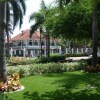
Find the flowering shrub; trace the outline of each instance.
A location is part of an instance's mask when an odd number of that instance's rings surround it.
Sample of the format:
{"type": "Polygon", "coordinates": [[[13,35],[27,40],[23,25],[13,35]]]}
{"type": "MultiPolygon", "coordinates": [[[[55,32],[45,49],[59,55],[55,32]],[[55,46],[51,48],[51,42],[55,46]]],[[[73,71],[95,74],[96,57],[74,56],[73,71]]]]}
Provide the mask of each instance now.
{"type": "Polygon", "coordinates": [[[35,58],[30,58],[18,57],[12,57],[8,60],[7,61],[7,65],[10,66],[20,65],[24,65],[31,64],[35,62],[35,58]]]}
{"type": "Polygon", "coordinates": [[[91,66],[87,66],[85,69],[86,72],[95,73],[100,72],[100,64],[97,64],[96,67],[91,66]]]}
{"type": "Polygon", "coordinates": [[[56,73],[67,72],[81,70],[85,67],[83,66],[87,66],[83,63],[85,62],[78,63],[80,62],[74,62],[70,63],[47,63],[41,64],[43,63],[38,64],[24,65],[15,66],[11,66],[7,67],[7,72],[10,76],[12,73],[13,72],[17,72],[21,75],[19,76],[22,77],[30,75],[42,74],[51,73],[56,73]]]}
{"type": "Polygon", "coordinates": [[[0,90],[5,92],[14,91],[20,88],[19,75],[19,73],[16,73],[12,74],[12,76],[8,76],[8,79],[6,83],[2,82],[0,82],[0,90]]]}
{"type": "Polygon", "coordinates": [[[14,65],[20,65],[27,64],[25,62],[25,58],[21,57],[11,57],[9,61],[8,60],[8,64],[13,66],[14,65]]]}

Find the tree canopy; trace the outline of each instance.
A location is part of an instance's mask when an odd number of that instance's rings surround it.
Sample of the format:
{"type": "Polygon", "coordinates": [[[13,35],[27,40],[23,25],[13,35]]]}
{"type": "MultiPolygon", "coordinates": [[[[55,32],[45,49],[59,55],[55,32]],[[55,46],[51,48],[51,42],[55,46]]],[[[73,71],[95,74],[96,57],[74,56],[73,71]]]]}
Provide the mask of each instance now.
{"type": "Polygon", "coordinates": [[[63,36],[65,38],[74,38],[72,37],[81,39],[86,38],[91,38],[92,34],[91,35],[92,31],[91,33],[92,27],[92,8],[90,3],[89,1],[91,0],[84,2],[83,1],[78,4],[77,4],[73,2],[66,6],[62,9],[56,8],[55,7],[50,10],[52,11],[50,11],[46,20],[44,24],[47,28],[48,29],[52,32],[52,35],[57,36],[63,36]]]}

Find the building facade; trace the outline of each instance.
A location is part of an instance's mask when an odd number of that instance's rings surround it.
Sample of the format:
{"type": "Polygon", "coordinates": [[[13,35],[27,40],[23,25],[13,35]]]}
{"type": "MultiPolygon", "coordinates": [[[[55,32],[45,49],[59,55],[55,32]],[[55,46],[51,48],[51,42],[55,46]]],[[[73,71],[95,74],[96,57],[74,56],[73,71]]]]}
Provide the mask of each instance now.
{"type": "MultiPolygon", "coordinates": [[[[32,37],[30,39],[30,30],[27,29],[27,30],[22,31],[21,33],[10,39],[10,55],[12,56],[16,56],[31,57],[36,57],[40,55],[41,51],[41,42],[42,40],[42,54],[45,55],[46,55],[46,37],[42,36],[41,40],[40,42],[40,33],[38,32],[33,33],[32,37]]],[[[50,41],[50,53],[55,54],[53,53],[57,53],[61,54],[61,46],[58,45],[58,42],[60,42],[59,40],[51,38],[50,41]]],[[[7,47],[6,44],[7,46],[7,41],[5,45],[7,47]]],[[[6,49],[7,52],[7,48],[6,49]]]]}

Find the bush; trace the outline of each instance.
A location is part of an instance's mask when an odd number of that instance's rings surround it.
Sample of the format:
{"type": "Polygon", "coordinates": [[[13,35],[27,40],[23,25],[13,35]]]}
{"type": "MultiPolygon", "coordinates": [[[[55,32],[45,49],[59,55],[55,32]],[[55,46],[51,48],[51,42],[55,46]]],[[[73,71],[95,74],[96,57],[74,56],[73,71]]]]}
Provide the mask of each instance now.
{"type": "Polygon", "coordinates": [[[11,57],[9,61],[8,60],[8,65],[12,66],[17,65],[21,65],[26,64],[25,58],[21,57],[11,57]]]}
{"type": "Polygon", "coordinates": [[[20,65],[24,65],[31,64],[35,62],[35,58],[33,59],[34,58],[30,58],[18,57],[13,57],[8,60],[7,61],[7,65],[11,66],[20,65]]]}
{"type": "Polygon", "coordinates": [[[22,66],[10,66],[6,67],[7,71],[7,74],[10,75],[11,75],[16,72],[20,74],[20,77],[28,76],[29,75],[29,71],[30,67],[26,65],[27,66],[23,65],[25,66],[20,65],[22,66]]]}
{"type": "Polygon", "coordinates": [[[81,64],[78,62],[74,62],[70,63],[47,63],[41,64],[43,63],[38,64],[34,64],[25,66],[21,66],[23,65],[14,67],[13,66],[7,67],[7,72],[11,74],[15,72],[17,72],[21,75],[19,76],[22,77],[30,75],[43,74],[52,73],[56,73],[67,72],[81,70],[84,68],[84,62],[81,62],[81,64]]]}
{"type": "Polygon", "coordinates": [[[65,61],[66,57],[65,55],[55,54],[51,55],[50,54],[50,58],[48,58],[44,56],[41,57],[43,58],[38,58],[34,59],[33,63],[42,63],[55,62],[61,62],[65,61]]]}
{"type": "Polygon", "coordinates": [[[65,53],[66,57],[80,57],[85,56],[89,56],[89,54],[87,53],[66,53],[66,55],[65,53]]]}
{"type": "MultiPolygon", "coordinates": [[[[91,66],[92,58],[90,58],[88,59],[81,60],[84,61],[88,64],[87,65],[91,66]]],[[[100,57],[97,58],[97,63],[100,64],[100,57]]]]}
{"type": "Polygon", "coordinates": [[[62,62],[65,61],[66,57],[65,55],[55,54],[54,54],[50,56],[50,62],[60,62],[58,61],[62,62]]]}
{"type": "Polygon", "coordinates": [[[47,57],[43,56],[40,58],[36,58],[34,61],[34,63],[48,63],[49,61],[49,59],[47,57]]]}

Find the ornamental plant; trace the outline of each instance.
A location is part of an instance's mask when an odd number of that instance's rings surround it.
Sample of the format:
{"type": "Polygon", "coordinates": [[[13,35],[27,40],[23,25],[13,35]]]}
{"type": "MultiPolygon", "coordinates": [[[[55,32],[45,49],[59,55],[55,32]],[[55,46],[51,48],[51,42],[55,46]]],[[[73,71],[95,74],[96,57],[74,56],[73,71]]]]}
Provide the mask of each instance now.
{"type": "Polygon", "coordinates": [[[96,67],[90,66],[89,65],[85,68],[85,72],[93,73],[97,73],[100,72],[100,64],[97,64],[96,67]]]}
{"type": "Polygon", "coordinates": [[[8,79],[6,83],[2,82],[0,82],[0,91],[6,92],[15,91],[19,89],[20,87],[19,77],[19,73],[15,73],[10,76],[8,76],[8,79]]]}

